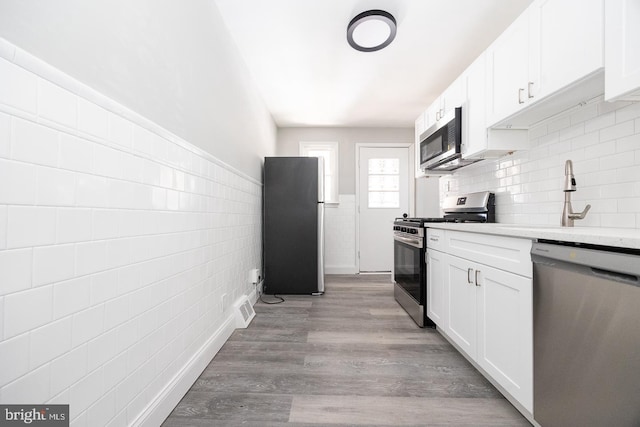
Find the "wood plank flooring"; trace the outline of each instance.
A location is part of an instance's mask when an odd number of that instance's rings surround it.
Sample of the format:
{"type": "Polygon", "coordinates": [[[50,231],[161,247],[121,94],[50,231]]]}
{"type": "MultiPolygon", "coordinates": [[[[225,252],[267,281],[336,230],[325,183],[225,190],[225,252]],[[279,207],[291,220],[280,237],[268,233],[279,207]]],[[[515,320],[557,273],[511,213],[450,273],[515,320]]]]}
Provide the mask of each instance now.
{"type": "MultiPolygon", "coordinates": [[[[257,314],[248,329],[237,329],[164,423],[164,427],[212,426],[365,426],[529,426],[528,421],[434,329],[419,329],[393,299],[393,289],[388,275],[336,275],[326,277],[326,293],[322,296],[285,296],[285,303],[270,306],[259,302],[254,307],[257,314]]],[[[273,300],[271,296],[265,295],[265,300],[273,300]]]]}

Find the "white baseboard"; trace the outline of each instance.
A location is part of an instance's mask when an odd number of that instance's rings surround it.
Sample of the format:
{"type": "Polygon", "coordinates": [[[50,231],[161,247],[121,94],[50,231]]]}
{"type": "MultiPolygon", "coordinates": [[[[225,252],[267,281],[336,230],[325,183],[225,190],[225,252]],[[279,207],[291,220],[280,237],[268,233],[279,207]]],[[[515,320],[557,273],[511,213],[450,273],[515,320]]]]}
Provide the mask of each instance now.
{"type": "Polygon", "coordinates": [[[353,265],[354,266],[325,266],[325,274],[356,274],[359,272],[357,266],[353,265]]]}
{"type": "Polygon", "coordinates": [[[229,316],[212,336],[172,379],[162,391],[149,403],[145,409],[132,424],[132,426],[141,427],[156,427],[162,424],[182,398],[191,387],[213,358],[218,352],[231,335],[235,329],[235,317],[232,311],[229,316]]]}

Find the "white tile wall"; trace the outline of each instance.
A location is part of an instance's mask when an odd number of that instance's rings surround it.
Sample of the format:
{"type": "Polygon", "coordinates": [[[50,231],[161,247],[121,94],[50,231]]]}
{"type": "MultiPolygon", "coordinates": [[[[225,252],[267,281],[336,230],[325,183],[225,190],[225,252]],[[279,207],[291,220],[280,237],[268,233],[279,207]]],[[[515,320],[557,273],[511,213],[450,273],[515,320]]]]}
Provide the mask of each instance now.
{"type": "Polygon", "coordinates": [[[356,254],[356,210],[355,195],[348,195],[340,194],[338,205],[328,205],[325,209],[325,269],[327,274],[350,274],[357,273],[356,254]]]}
{"type": "Polygon", "coordinates": [[[454,174],[440,178],[440,191],[441,201],[448,194],[490,190],[496,192],[497,222],[521,224],[560,225],[564,196],[562,191],[565,160],[573,160],[577,191],[571,194],[574,211],[581,211],[586,204],[591,204],[592,208],[585,219],[576,223],[581,227],[600,227],[640,228],[640,103],[607,103],[601,97],[585,105],[540,124],[528,131],[532,149],[494,160],[486,160],[459,170],[454,174]]]}
{"type": "MultiPolygon", "coordinates": [[[[210,338],[232,312],[221,310],[221,294],[227,294],[230,302],[254,290],[247,280],[248,271],[261,265],[261,184],[228,166],[134,113],[118,114],[126,109],[105,98],[102,106],[77,95],[76,89],[68,90],[0,57],[0,88],[0,403],[71,403],[71,425],[129,425],[210,338]]],[[[80,86],[66,75],[58,80],[80,86]]]]}

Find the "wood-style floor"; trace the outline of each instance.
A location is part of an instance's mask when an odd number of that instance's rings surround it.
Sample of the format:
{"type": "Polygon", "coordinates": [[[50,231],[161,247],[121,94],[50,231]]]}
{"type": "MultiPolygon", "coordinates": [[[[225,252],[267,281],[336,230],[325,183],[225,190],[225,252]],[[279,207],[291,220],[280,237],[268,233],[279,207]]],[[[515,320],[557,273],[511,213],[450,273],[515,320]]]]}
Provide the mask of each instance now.
{"type": "MultiPolygon", "coordinates": [[[[345,276],[327,276],[326,293],[322,296],[285,296],[286,302],[271,306],[260,302],[255,305],[256,316],[248,328],[236,330],[164,423],[164,427],[211,426],[401,426],[529,426],[525,418],[435,330],[418,328],[393,298],[393,289],[388,275],[367,275],[345,276]]],[[[265,295],[265,301],[273,300],[273,296],[265,295]]]]}

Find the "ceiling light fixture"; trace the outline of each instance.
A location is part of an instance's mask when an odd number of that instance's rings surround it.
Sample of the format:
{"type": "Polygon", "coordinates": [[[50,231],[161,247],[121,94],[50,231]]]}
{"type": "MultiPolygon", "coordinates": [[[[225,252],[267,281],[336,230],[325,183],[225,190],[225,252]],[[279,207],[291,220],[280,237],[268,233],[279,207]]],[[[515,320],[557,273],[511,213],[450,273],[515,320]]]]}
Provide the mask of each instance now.
{"type": "Polygon", "coordinates": [[[390,44],[395,39],[397,27],[395,18],[390,13],[380,10],[369,10],[356,15],[350,22],[347,29],[347,39],[351,47],[359,51],[366,52],[372,52],[382,49],[390,44]]]}

